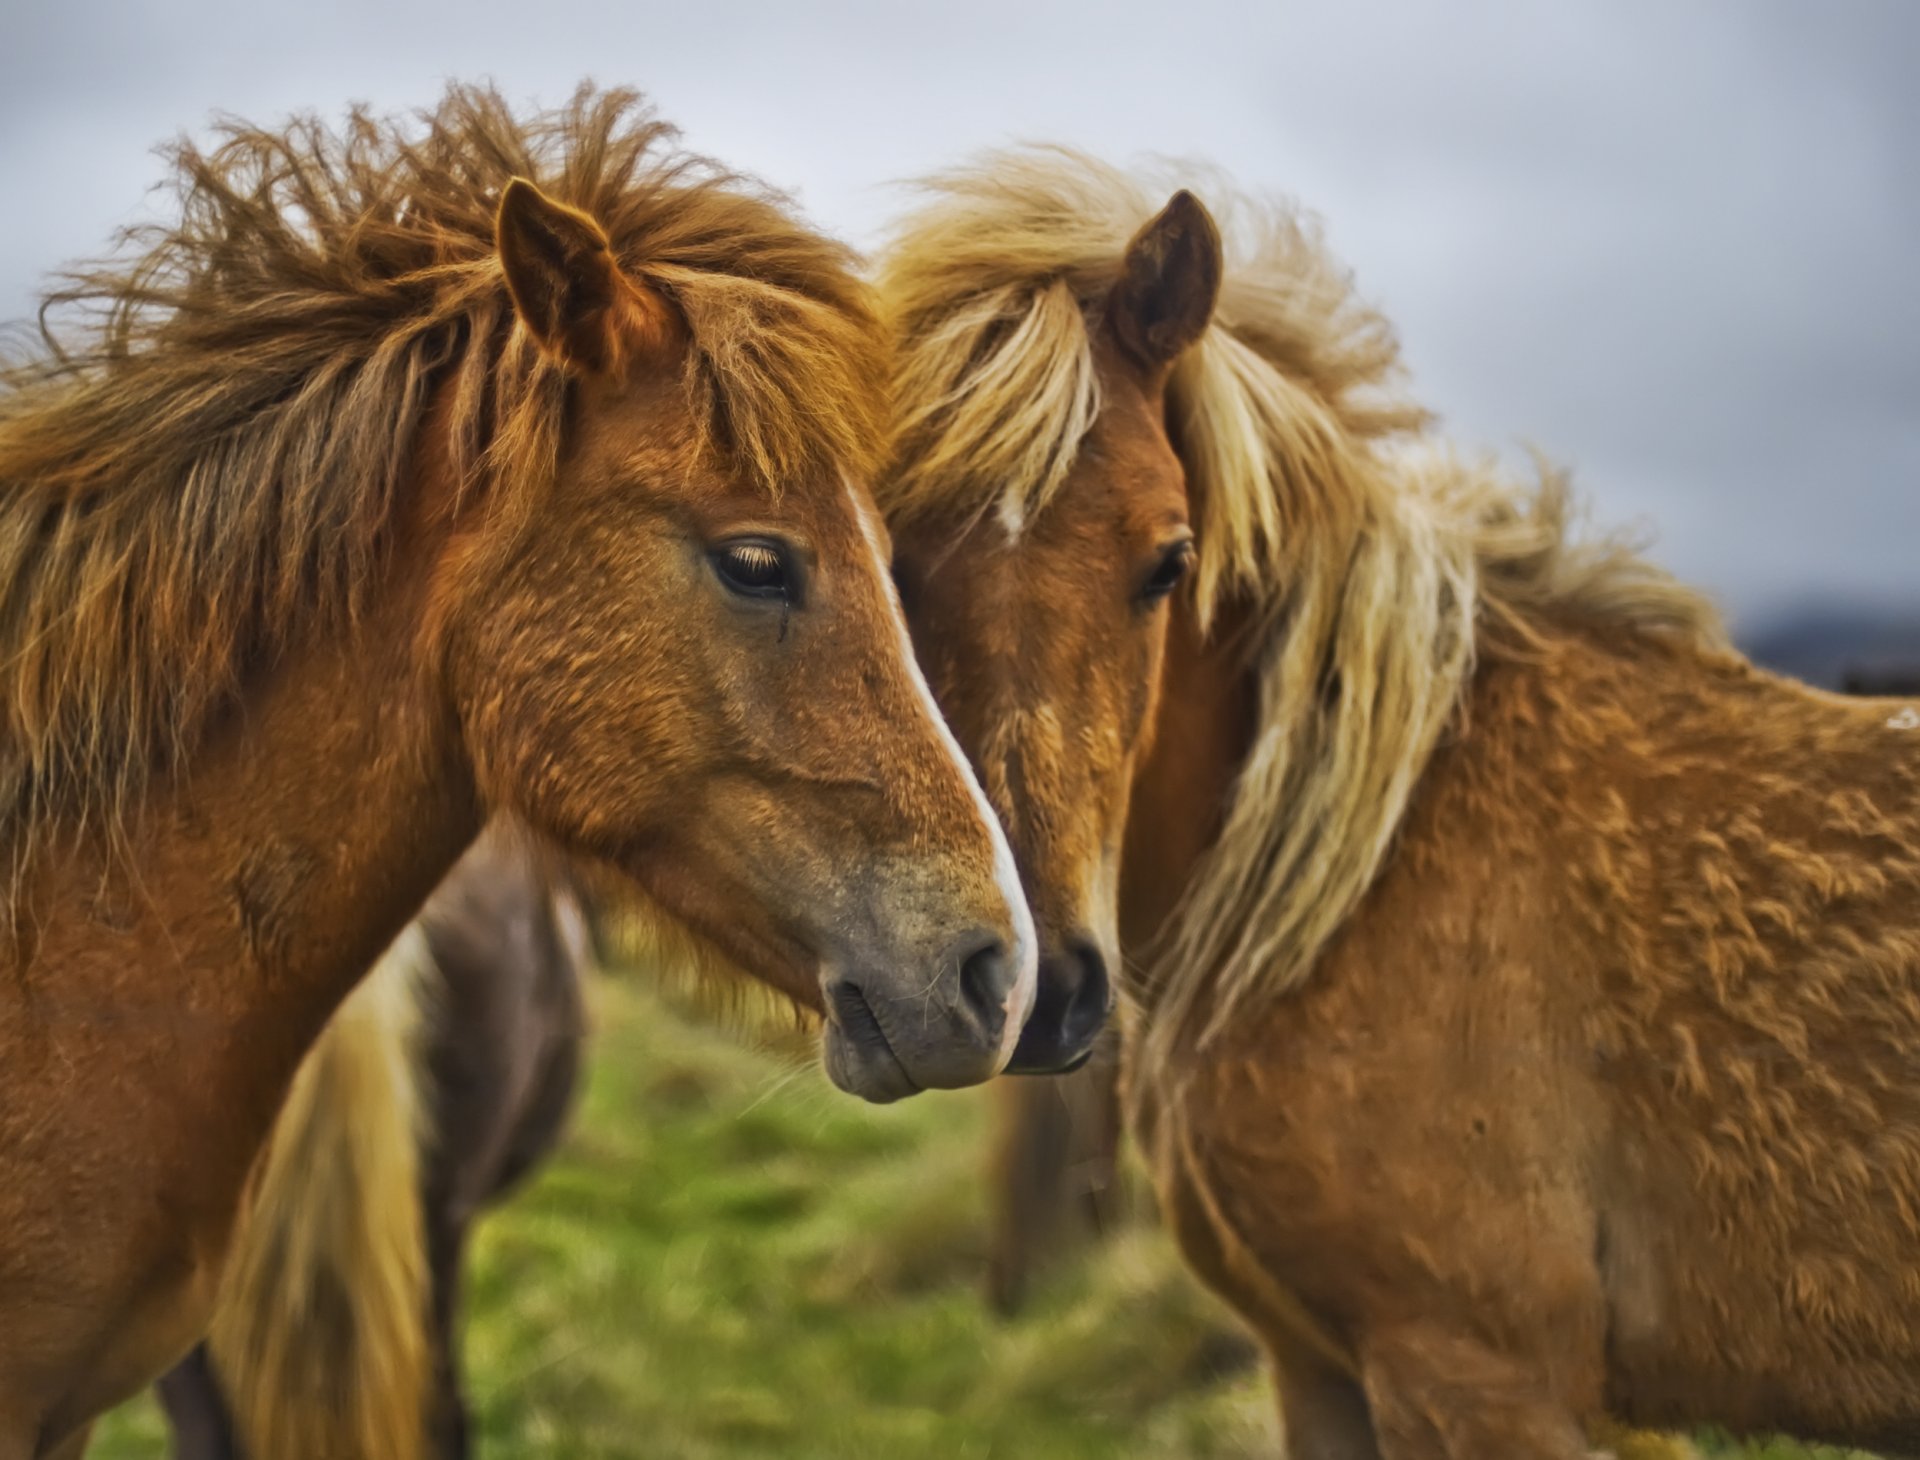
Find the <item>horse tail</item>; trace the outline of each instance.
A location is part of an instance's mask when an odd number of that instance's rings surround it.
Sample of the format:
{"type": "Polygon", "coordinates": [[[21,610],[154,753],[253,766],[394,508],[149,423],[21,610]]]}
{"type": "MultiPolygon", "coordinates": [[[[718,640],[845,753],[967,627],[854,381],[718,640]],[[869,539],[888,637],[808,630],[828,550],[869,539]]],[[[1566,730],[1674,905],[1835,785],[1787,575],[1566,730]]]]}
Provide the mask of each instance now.
{"type": "Polygon", "coordinates": [[[423,1460],[432,1364],[427,1328],[431,1295],[420,1190],[423,1008],[436,969],[423,932],[411,924],[337,1012],[296,1075],[257,1176],[254,1200],[225,1275],[207,1345],[244,1449],[263,1460],[423,1460]]]}

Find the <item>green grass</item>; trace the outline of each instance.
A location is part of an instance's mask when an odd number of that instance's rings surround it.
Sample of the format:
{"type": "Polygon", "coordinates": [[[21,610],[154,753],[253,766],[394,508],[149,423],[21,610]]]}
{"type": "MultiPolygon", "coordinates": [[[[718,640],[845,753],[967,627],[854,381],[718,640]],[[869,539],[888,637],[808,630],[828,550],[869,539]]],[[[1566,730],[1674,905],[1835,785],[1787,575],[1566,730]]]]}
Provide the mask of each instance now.
{"type": "MultiPolygon", "coordinates": [[[[1018,1321],[997,1321],[982,1305],[984,1105],[979,1093],[927,1095],[879,1110],[832,1092],[793,1039],[758,1047],[693,1018],[642,984],[598,981],[591,1071],[570,1141],[531,1188],[482,1223],[472,1265],[466,1357],[484,1457],[784,1457],[1006,1460],[1219,1460],[1274,1453],[1271,1405],[1257,1372],[1215,1373],[1225,1320],[1182,1274],[1165,1238],[1148,1226],[1127,1232],[1051,1283],[1018,1321]]],[[[156,1409],[145,1398],[107,1418],[90,1453],[97,1460],[157,1460],[166,1442],[156,1409]]],[[[1808,1452],[1777,1448],[1747,1452],[1713,1446],[1713,1453],[1791,1460],[1808,1452]]]]}
{"type": "MultiPolygon", "coordinates": [[[[466,1354],[482,1454],[489,1457],[942,1457],[1220,1457],[1267,1454],[1272,1444],[1267,1400],[1252,1372],[1210,1383],[1204,1356],[1217,1350],[1222,1318],[1188,1283],[1157,1232],[1133,1231],[1045,1292],[1019,1322],[996,1321],[982,1305],[984,1104],[979,1093],[933,1094],[877,1110],[830,1089],[801,1041],[770,1036],[771,1049],[692,1018],[640,983],[598,980],[591,1070],[569,1141],[532,1187],[481,1223],[471,1268],[466,1354]]],[[[165,1433],[147,1399],[109,1417],[89,1454],[96,1460],[160,1456],[165,1433]]]]}

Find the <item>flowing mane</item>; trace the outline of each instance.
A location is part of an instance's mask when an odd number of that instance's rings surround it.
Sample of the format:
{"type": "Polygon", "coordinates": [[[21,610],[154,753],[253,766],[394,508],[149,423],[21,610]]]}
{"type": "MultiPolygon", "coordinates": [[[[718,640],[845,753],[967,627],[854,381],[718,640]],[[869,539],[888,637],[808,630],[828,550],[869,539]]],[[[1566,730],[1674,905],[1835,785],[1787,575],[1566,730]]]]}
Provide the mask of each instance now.
{"type": "Polygon", "coordinates": [[[1427,414],[1398,391],[1403,369],[1392,327],[1359,298],[1310,221],[1292,207],[1239,197],[1213,177],[1140,179],[1064,148],[1005,152],[925,182],[929,201],[902,223],[878,263],[877,284],[895,336],[896,458],[879,494],[890,515],[996,509],[1014,531],[1058,491],[1101,407],[1091,334],[1130,240],[1177,185],[1189,186],[1219,219],[1229,256],[1214,324],[1176,366],[1168,387],[1169,427],[1193,496],[1199,556],[1193,591],[1203,625],[1231,601],[1256,622],[1259,727],[1220,835],[1152,959],[1143,993],[1162,1002],[1162,1026],[1222,1028],[1245,995],[1297,986],[1376,878],[1431,753],[1457,717],[1476,656],[1524,645],[1548,619],[1583,619],[1720,646],[1714,610],[1617,538],[1575,541],[1566,485],[1552,472],[1523,487],[1487,463],[1465,463],[1431,437],[1427,414]]]}
{"type": "Polygon", "coordinates": [[[622,263],[675,300],[691,331],[686,390],[710,443],[769,488],[799,472],[872,470],[886,366],[878,325],[846,251],[795,222],[776,196],[685,151],[633,92],[581,89],[566,108],[517,117],[494,90],[454,86],[434,109],[398,122],[355,111],[337,131],[306,117],[273,132],[226,121],[209,150],[182,141],[171,152],[180,221],[127,235],[120,257],[70,273],[46,297],[38,346],[0,373],[0,846],[20,849],[49,818],[116,815],[156,767],[177,760],[246,674],[318,627],[351,625],[384,551],[427,404],[444,385],[457,480],[490,510],[522,511],[553,479],[568,394],[565,376],[516,325],[494,244],[500,189],[517,174],[598,219],[622,263]]]}

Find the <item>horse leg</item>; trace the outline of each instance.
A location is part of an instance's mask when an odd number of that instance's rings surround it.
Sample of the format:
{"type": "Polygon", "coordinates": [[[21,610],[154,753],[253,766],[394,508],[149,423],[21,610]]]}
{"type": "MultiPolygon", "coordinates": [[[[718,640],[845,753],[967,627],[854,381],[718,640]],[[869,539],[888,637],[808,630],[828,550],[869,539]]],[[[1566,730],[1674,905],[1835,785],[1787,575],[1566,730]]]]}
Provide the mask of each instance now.
{"type": "Polygon", "coordinates": [[[991,1201],[993,1208],[986,1295],[994,1311],[1010,1317],[1024,1305],[1029,1285],[1065,1216],[1067,1151],[1071,1137],[1071,1114],[1053,1079],[1007,1079],[995,1084],[991,1201]]]}
{"type": "MultiPolygon", "coordinates": [[[[537,1013],[550,1024],[549,1043],[536,1081],[518,1118],[486,1202],[498,1202],[549,1156],[563,1137],[578,1083],[584,1039],[584,1012],[577,964],[556,957],[546,974],[546,998],[537,1013]]],[[[435,1356],[436,1415],[434,1430],[438,1460],[465,1460],[471,1449],[471,1420],[464,1394],[460,1357],[461,1290],[468,1222],[430,1188],[427,1198],[433,1293],[432,1343],[435,1356]]]]}
{"type": "Polygon", "coordinates": [[[39,1452],[38,1460],[83,1460],[91,1437],[92,1425],[90,1421],[70,1431],[60,1440],[39,1452]]]}
{"type": "Polygon", "coordinates": [[[434,1460],[467,1460],[472,1448],[470,1417],[464,1394],[460,1362],[461,1287],[467,1228],[466,1220],[448,1211],[429,1209],[428,1216],[432,1290],[432,1322],[428,1338],[432,1350],[434,1394],[430,1430],[434,1460]]]}
{"type": "Polygon", "coordinates": [[[0,1397],[0,1460],[82,1460],[91,1435],[92,1424],[90,1420],[73,1429],[61,1424],[59,1434],[50,1434],[44,1411],[40,1406],[13,1402],[0,1397]]]}
{"type": "Polygon", "coordinates": [[[1119,1177],[1118,1153],[1123,1131],[1119,1086],[1119,1054],[1117,1037],[1104,1038],[1093,1058],[1078,1077],[1069,1076],[1068,1102],[1074,1120],[1073,1141],[1069,1151],[1069,1170],[1080,1196],[1086,1230],[1097,1238],[1115,1229],[1125,1215],[1125,1189],[1119,1177]]]}
{"type": "Polygon", "coordinates": [[[1589,1452],[1578,1419],[1529,1365],[1474,1338],[1427,1323],[1415,1322],[1363,1334],[1359,1347],[1361,1373],[1382,1460],[1480,1460],[1491,1455],[1513,1460],[1588,1460],[1589,1452]]]}
{"type": "Polygon", "coordinates": [[[989,1301],[996,1311],[1009,1315],[1021,1308],[1033,1279],[1049,1260],[1087,1234],[1103,1232],[1118,1216],[1119,1191],[1115,1170],[1119,1131],[1115,1056],[1105,1049],[1082,1070],[1062,1077],[1004,1080],[997,1084],[991,1190],[993,1217],[987,1284],[989,1301]]]}
{"type": "Polygon", "coordinates": [[[244,1453],[233,1430],[230,1412],[204,1345],[199,1346],[157,1382],[155,1388],[174,1435],[173,1460],[243,1460],[244,1453]]]}
{"type": "Polygon", "coordinates": [[[1268,1340],[1284,1442],[1283,1453],[1291,1460],[1380,1460],[1365,1393],[1356,1381],[1301,1344],[1286,1339],[1268,1340]]]}

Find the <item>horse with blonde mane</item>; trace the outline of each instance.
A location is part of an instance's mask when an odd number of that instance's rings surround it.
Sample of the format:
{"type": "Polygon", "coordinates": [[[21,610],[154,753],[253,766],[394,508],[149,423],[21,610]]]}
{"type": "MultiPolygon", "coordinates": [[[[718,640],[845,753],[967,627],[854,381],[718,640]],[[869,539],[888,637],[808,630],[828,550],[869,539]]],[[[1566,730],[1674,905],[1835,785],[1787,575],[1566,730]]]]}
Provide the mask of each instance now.
{"type": "Polygon", "coordinates": [[[571,1104],[584,1040],[583,975],[597,954],[587,893],[569,867],[506,825],[483,834],[330,1021],[302,1064],[275,1125],[229,1260],[207,1342],[156,1386],[172,1430],[174,1460],[240,1460],[244,1457],[462,1457],[471,1453],[460,1338],[465,1251],[475,1219],[518,1187],[559,1143],[571,1104]]]}
{"type": "Polygon", "coordinates": [[[629,876],[666,919],[828,1018],[824,1058],[838,1084],[875,1100],[984,1080],[1006,1065],[1033,997],[1032,931],[1004,837],[914,667],[864,482],[883,434],[885,343],[847,256],[753,186],[683,153],[629,94],[583,92],[563,110],[517,118],[493,92],[458,88],[416,121],[228,128],[214,149],[177,148],[178,224],[134,240],[129,257],[81,272],[48,303],[87,310],[0,378],[0,863],[0,1460],[78,1454],[91,1417],[157,1376],[202,1334],[255,1157],[306,1048],[494,810],[629,876]]]}
{"type": "Polygon", "coordinates": [[[1606,1421],[1661,1427],[1710,1423],[1881,1448],[1920,1447],[1920,1091],[1920,715],[1909,702],[1844,700],[1758,671],[1729,649],[1708,606],[1617,540],[1581,540],[1556,477],[1525,485],[1447,453],[1400,389],[1396,341],[1297,215],[1206,184],[1225,229],[1188,190],[1162,195],[1088,158],[1042,151],[1001,155],[938,179],[880,262],[879,286],[897,334],[898,459],[879,492],[896,534],[896,567],[923,664],[1012,835],[1046,957],[1128,968],[1128,1106],[1168,1218],[1191,1265],[1253,1325],[1271,1357],[1292,1456],[1577,1458],[1606,1421]]]}

